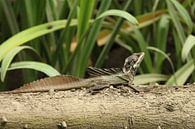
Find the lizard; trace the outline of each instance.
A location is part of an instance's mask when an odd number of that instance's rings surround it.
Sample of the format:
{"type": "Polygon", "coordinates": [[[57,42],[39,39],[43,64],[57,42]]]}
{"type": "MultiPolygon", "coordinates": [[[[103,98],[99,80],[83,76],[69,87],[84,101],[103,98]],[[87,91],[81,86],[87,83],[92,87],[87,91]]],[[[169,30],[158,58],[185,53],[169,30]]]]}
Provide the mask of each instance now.
{"type": "Polygon", "coordinates": [[[30,83],[25,84],[21,87],[11,91],[0,92],[3,93],[21,93],[38,92],[42,92],[52,90],[50,89],[57,90],[66,90],[84,88],[98,87],[100,85],[104,86],[102,87],[104,88],[109,87],[112,85],[127,85],[135,90],[131,85],[132,85],[134,77],[138,68],[144,57],[144,52],[139,52],[141,53],[134,53],[125,59],[124,65],[122,69],[120,68],[101,69],[97,68],[91,67],[88,68],[89,75],[93,76],[93,77],[85,79],[78,78],[70,75],[62,75],[44,78],[30,83]]]}

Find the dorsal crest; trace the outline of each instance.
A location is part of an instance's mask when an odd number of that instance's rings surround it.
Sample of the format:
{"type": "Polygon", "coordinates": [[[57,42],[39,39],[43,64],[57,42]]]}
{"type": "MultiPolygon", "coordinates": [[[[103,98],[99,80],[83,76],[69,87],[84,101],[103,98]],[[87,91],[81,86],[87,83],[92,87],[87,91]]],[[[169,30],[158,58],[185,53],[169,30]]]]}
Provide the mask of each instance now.
{"type": "Polygon", "coordinates": [[[93,77],[102,76],[116,74],[122,72],[122,69],[120,68],[110,68],[106,69],[108,68],[104,68],[100,69],[102,68],[89,67],[87,70],[87,75],[88,73],[89,77],[93,77]]]}

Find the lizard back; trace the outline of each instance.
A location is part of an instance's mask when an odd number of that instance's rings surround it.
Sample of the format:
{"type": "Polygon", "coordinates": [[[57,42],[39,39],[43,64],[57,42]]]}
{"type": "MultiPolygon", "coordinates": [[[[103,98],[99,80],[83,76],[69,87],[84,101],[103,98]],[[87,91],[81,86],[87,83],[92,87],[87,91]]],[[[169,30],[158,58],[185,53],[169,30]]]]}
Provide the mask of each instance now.
{"type": "Polygon", "coordinates": [[[50,89],[56,89],[55,87],[62,85],[68,84],[71,83],[79,82],[81,79],[71,76],[65,75],[67,76],[63,75],[65,76],[58,76],[50,77],[46,78],[31,82],[31,83],[24,84],[23,86],[17,89],[11,91],[5,92],[2,93],[22,93],[29,92],[44,91],[48,91],[50,89]]]}
{"type": "Polygon", "coordinates": [[[92,68],[92,67],[88,69],[90,74],[93,78],[85,79],[81,79],[71,76],[60,76],[50,77],[32,82],[12,91],[4,92],[2,93],[15,93],[34,92],[49,91],[50,89],[59,90],[65,90],[78,88],[85,87],[85,88],[89,87],[94,86],[94,84],[98,85],[97,83],[101,84],[100,85],[105,84],[114,85],[121,84],[125,84],[127,83],[131,85],[135,74],[140,64],[144,57],[144,53],[142,52],[138,53],[135,53],[125,59],[125,61],[123,69],[117,68],[104,69],[92,68]]]}
{"type": "Polygon", "coordinates": [[[1,93],[19,93],[34,92],[38,92],[49,91],[50,89],[57,90],[65,90],[81,88],[86,88],[91,87],[95,85],[115,84],[119,84],[128,82],[128,80],[126,79],[121,79],[122,76],[124,76],[123,73],[116,73],[118,74],[111,75],[107,75],[99,76],[91,78],[86,79],[82,79],[71,76],[58,76],[50,77],[42,79],[26,84],[19,88],[11,91],[1,93]]]}

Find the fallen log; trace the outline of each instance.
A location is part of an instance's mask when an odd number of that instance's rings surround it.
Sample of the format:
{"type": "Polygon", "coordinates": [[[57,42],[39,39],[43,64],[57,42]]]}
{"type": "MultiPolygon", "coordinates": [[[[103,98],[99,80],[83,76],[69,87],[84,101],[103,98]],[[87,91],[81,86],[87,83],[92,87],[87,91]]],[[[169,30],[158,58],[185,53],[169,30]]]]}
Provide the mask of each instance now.
{"type": "Polygon", "coordinates": [[[27,93],[13,94],[0,94],[0,129],[72,129],[136,129],[195,129],[195,85],[190,85],[188,86],[175,87],[167,86],[138,86],[138,89],[142,92],[136,93],[131,90],[132,89],[126,87],[116,88],[111,87],[103,90],[93,95],[86,90],[88,89],[48,92],[27,93]]]}

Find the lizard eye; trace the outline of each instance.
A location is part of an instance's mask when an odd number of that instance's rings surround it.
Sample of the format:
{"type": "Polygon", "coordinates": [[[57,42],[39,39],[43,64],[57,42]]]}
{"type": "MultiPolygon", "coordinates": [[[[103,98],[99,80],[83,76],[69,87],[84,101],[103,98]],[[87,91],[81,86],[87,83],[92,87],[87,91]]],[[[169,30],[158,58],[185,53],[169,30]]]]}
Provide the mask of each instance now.
{"type": "Polygon", "coordinates": [[[130,66],[131,64],[131,62],[127,62],[126,66],[130,66]]]}

